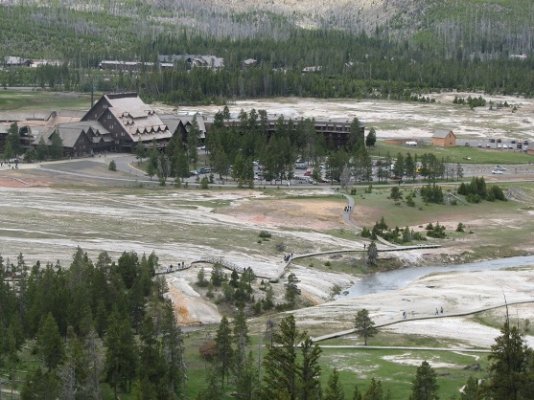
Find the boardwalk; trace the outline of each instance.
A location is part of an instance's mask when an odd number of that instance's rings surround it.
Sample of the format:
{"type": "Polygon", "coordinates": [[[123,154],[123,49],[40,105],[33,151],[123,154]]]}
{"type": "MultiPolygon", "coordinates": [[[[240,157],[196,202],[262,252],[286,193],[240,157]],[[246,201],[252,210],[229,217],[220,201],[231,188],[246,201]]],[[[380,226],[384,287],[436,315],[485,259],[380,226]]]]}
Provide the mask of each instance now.
{"type": "MultiPolygon", "coordinates": [[[[259,274],[255,275],[261,279],[268,279],[272,282],[276,282],[283,278],[294,260],[327,255],[344,254],[363,253],[367,253],[367,242],[364,246],[352,249],[316,252],[298,255],[289,254],[284,256],[284,260],[285,264],[281,272],[276,278],[259,274]]],[[[212,257],[208,256],[198,260],[194,261],[187,265],[182,262],[179,266],[161,267],[156,273],[156,275],[162,275],[172,273],[189,269],[195,264],[201,263],[220,264],[226,269],[242,274],[246,268],[238,265],[221,257],[212,257]]],[[[405,251],[438,248],[442,245],[434,244],[420,244],[408,246],[402,246],[391,243],[378,236],[379,247],[377,249],[379,253],[384,252],[405,251]]],[[[353,197],[345,194],[343,194],[347,200],[347,205],[343,211],[343,218],[346,223],[354,227],[358,228],[355,223],[351,220],[351,215],[354,209],[355,205],[353,197]]],[[[355,247],[359,244],[355,242],[355,247]]]]}
{"type": "MultiPolygon", "coordinates": [[[[412,318],[400,319],[383,324],[375,325],[376,328],[380,328],[403,323],[416,321],[436,319],[442,319],[458,317],[463,317],[476,314],[487,311],[513,305],[528,304],[534,303],[534,300],[528,300],[524,301],[521,301],[509,303],[503,303],[498,305],[475,310],[471,310],[463,313],[445,314],[434,315],[412,318]]],[[[341,337],[348,335],[357,333],[357,329],[353,328],[352,329],[344,330],[313,338],[311,339],[315,342],[318,342],[341,337]]]]}

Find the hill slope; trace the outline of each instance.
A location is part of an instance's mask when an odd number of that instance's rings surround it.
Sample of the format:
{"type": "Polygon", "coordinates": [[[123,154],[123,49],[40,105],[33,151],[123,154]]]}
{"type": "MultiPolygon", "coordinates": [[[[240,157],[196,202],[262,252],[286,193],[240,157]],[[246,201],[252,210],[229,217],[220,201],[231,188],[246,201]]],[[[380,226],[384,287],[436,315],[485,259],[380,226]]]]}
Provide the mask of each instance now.
{"type": "Polygon", "coordinates": [[[365,32],[374,34],[378,32],[390,38],[403,38],[412,37],[419,42],[480,50],[483,54],[494,50],[516,52],[529,52],[533,50],[534,36],[534,3],[530,0],[278,0],[274,1],[254,0],[121,0],[61,0],[50,2],[39,0],[0,0],[1,5],[21,5],[74,10],[92,14],[99,13],[130,18],[149,26],[153,33],[186,27],[193,31],[215,37],[255,37],[260,36],[285,37],[292,26],[313,29],[340,29],[355,33],[365,32]]]}

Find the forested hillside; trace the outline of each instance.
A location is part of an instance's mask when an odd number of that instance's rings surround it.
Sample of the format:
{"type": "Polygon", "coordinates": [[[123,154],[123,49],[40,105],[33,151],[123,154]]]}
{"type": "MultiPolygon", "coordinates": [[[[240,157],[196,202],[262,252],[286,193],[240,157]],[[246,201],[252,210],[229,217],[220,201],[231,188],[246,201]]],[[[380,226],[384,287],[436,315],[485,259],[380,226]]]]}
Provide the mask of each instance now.
{"type": "Polygon", "coordinates": [[[53,2],[46,6],[36,1],[3,3],[0,7],[1,43],[0,56],[58,59],[66,63],[63,67],[45,67],[32,70],[0,70],[0,85],[34,85],[80,90],[138,90],[145,98],[156,98],[171,102],[223,101],[229,98],[290,95],[324,97],[379,97],[408,99],[418,92],[446,88],[532,95],[534,86],[533,59],[531,55],[534,45],[534,3],[528,0],[408,1],[345,2],[333,0],[319,5],[310,0],[300,2],[292,9],[289,1],[270,4],[247,2],[229,3],[222,0],[213,2],[189,1],[135,2],[131,1],[53,2]],[[99,61],[104,59],[154,62],[160,54],[209,54],[224,58],[225,69],[217,72],[207,69],[192,71],[179,64],[172,70],[161,71],[151,67],[134,73],[115,73],[96,71],[99,61]],[[258,62],[255,68],[242,69],[240,63],[246,58],[255,58],[258,62]],[[312,73],[302,73],[305,67],[319,67],[312,73]]]}

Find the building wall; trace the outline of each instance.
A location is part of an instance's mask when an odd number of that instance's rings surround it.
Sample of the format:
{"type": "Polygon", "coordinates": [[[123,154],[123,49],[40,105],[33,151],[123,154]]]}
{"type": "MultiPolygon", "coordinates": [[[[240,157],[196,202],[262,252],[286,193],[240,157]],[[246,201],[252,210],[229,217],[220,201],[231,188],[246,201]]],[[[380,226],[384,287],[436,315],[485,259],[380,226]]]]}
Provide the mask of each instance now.
{"type": "Polygon", "coordinates": [[[92,149],[92,142],[91,142],[86,134],[82,133],[74,145],[74,146],[70,151],[73,153],[70,155],[76,156],[87,155],[91,153],[92,149]]]}
{"type": "Polygon", "coordinates": [[[438,147],[449,147],[456,146],[456,138],[453,134],[449,133],[445,138],[432,138],[432,145],[438,147]]]}

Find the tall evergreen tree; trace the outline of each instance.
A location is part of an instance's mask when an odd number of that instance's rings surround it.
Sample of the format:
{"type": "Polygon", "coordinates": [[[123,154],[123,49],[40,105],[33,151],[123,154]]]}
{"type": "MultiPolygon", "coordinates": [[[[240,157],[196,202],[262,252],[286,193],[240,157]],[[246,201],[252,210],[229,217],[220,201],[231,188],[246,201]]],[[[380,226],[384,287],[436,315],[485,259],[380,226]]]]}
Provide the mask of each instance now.
{"type": "Polygon", "coordinates": [[[136,358],[137,350],[131,326],[127,317],[121,317],[116,309],[114,310],[109,318],[108,329],[105,339],[106,352],[105,361],[105,381],[111,385],[114,391],[114,398],[118,399],[118,389],[128,392],[131,388],[131,384],[136,375],[137,360],[136,358]]]}
{"type": "Polygon", "coordinates": [[[423,361],[421,365],[417,369],[416,376],[413,382],[411,395],[409,400],[439,400],[438,391],[438,386],[436,377],[436,373],[427,361],[423,361]]]}
{"type": "Polygon", "coordinates": [[[224,387],[231,369],[234,359],[234,350],[232,346],[232,332],[227,318],[223,317],[219,325],[215,339],[216,345],[216,358],[218,367],[218,371],[221,378],[221,385],[224,387]]]}
{"type": "Polygon", "coordinates": [[[384,392],[383,390],[381,381],[374,378],[372,378],[369,386],[363,397],[363,400],[384,400],[384,392]]]}
{"type": "Polygon", "coordinates": [[[21,400],[57,400],[59,393],[59,384],[57,376],[52,372],[44,372],[39,368],[33,372],[27,375],[20,396],[21,400]]]}
{"type": "Polygon", "coordinates": [[[489,370],[490,378],[488,384],[488,389],[493,400],[522,400],[521,391],[526,382],[526,364],[528,351],[524,343],[519,330],[516,326],[510,326],[508,316],[501,331],[501,336],[497,337],[494,344],[491,349],[491,353],[488,358],[490,362],[489,370]]]}
{"type": "Polygon", "coordinates": [[[321,352],[321,348],[316,344],[306,335],[306,336],[300,345],[301,357],[301,363],[297,371],[299,386],[299,399],[304,400],[316,400],[321,398],[321,392],[320,379],[321,369],[319,363],[319,359],[321,352]]]}
{"type": "Polygon", "coordinates": [[[166,371],[164,379],[164,383],[167,388],[168,398],[172,398],[181,399],[185,398],[185,386],[187,377],[184,356],[184,347],[182,333],[180,327],[177,325],[172,306],[168,300],[164,305],[162,327],[162,349],[164,360],[166,364],[166,371]]]}
{"type": "Polygon", "coordinates": [[[49,153],[52,159],[56,159],[54,160],[60,159],[64,156],[63,147],[63,143],[62,139],[59,134],[60,133],[55,132],[57,133],[52,134],[50,138],[50,142],[51,142],[49,149],[49,153]]]}
{"type": "Polygon", "coordinates": [[[359,310],[355,318],[355,327],[358,335],[362,337],[364,340],[365,347],[367,344],[368,338],[373,337],[378,331],[374,323],[370,317],[367,309],[359,310]]]}
{"type": "Polygon", "coordinates": [[[368,134],[366,138],[366,142],[365,142],[367,147],[374,147],[377,139],[376,135],[376,131],[374,127],[371,127],[368,134]]]}
{"type": "Polygon", "coordinates": [[[64,347],[62,338],[61,338],[57,324],[51,313],[48,313],[42,322],[37,337],[37,345],[42,358],[45,365],[48,369],[50,371],[58,366],[62,361],[64,354],[64,347]]]}
{"type": "Polygon", "coordinates": [[[481,388],[481,385],[479,385],[478,380],[472,376],[470,376],[467,381],[462,390],[460,394],[460,400],[483,400],[481,388]]]}
{"type": "Polygon", "coordinates": [[[322,400],[344,400],[345,398],[344,392],[340,384],[339,379],[339,375],[338,370],[334,368],[328,380],[327,386],[322,400]]]}
{"type": "Polygon", "coordinates": [[[264,370],[261,399],[266,400],[279,399],[296,400],[298,395],[297,378],[297,357],[296,346],[303,338],[296,328],[294,316],[291,315],[281,320],[279,327],[272,333],[272,344],[268,346],[268,352],[263,360],[264,370]]]}

